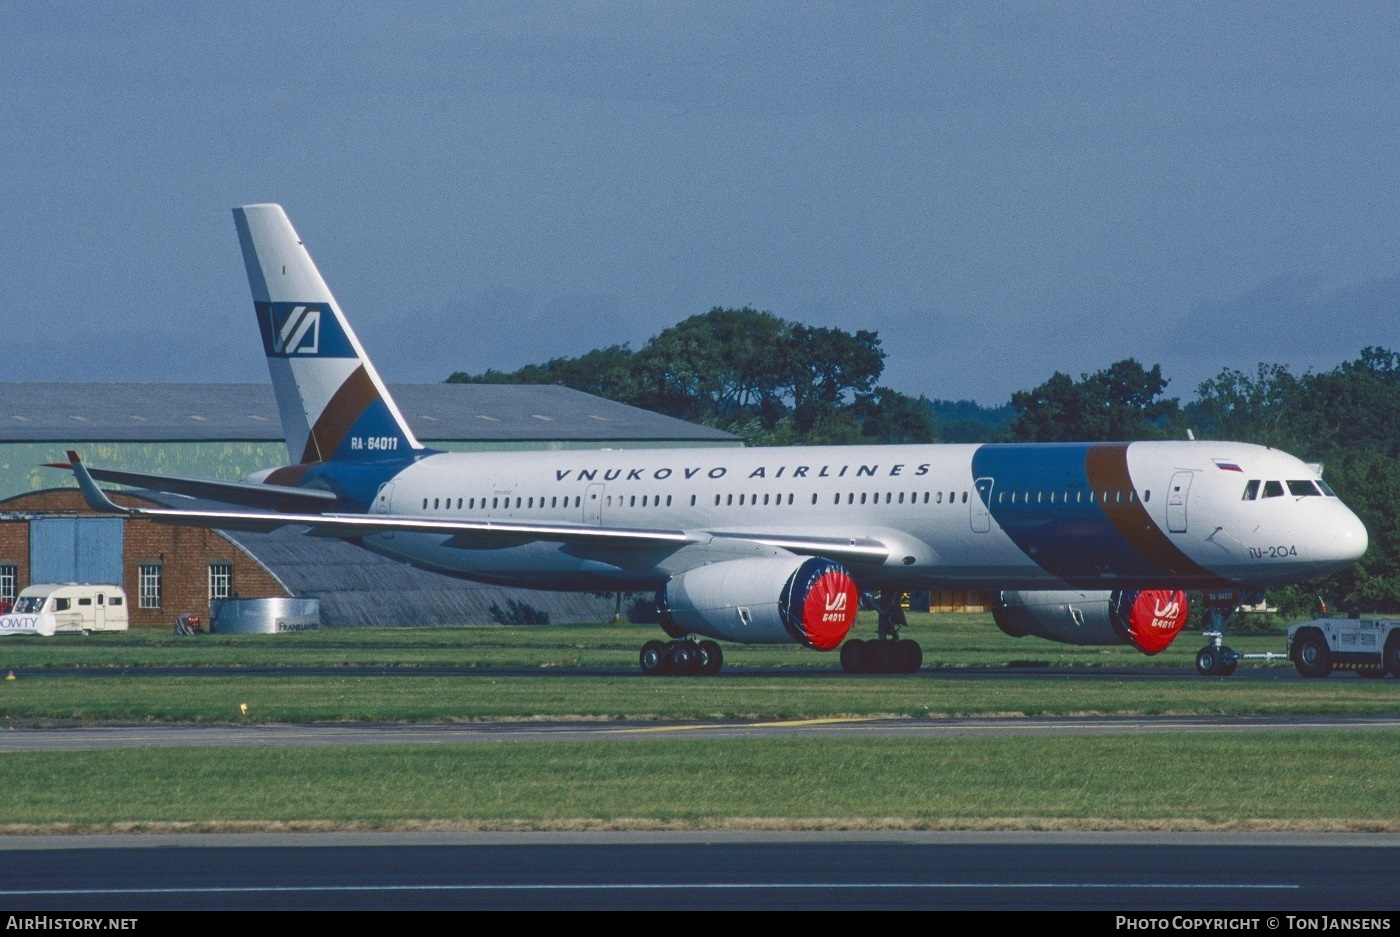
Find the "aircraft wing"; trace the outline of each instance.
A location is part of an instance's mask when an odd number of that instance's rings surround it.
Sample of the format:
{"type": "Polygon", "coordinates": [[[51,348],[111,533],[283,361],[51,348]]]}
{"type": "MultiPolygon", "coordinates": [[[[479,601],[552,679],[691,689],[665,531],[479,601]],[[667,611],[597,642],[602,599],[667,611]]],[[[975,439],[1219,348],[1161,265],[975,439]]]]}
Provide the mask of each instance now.
{"type": "Polygon", "coordinates": [[[709,543],[719,540],[736,540],[759,543],[802,555],[818,555],[841,561],[861,563],[883,563],[890,550],[880,541],[866,538],[809,537],[755,532],[721,532],[611,527],[548,523],[526,523],[395,515],[292,512],[228,511],[128,508],[115,504],[98,487],[91,472],[74,453],[70,453],[71,467],[88,507],[99,512],[145,518],[158,523],[216,529],[267,532],[289,525],[309,526],[311,535],[351,540],[389,531],[448,535],[453,538],[451,545],[466,549],[494,549],[541,541],[598,547],[635,548],[709,543]]]}
{"type": "MultiPolygon", "coordinates": [[[[338,499],[332,492],[316,489],[241,482],[233,482],[109,469],[84,467],[89,475],[97,480],[257,508],[284,511],[319,512],[335,506],[338,499]]],[[[69,463],[45,463],[46,468],[71,469],[80,461],[75,452],[69,451],[69,463]]]]}

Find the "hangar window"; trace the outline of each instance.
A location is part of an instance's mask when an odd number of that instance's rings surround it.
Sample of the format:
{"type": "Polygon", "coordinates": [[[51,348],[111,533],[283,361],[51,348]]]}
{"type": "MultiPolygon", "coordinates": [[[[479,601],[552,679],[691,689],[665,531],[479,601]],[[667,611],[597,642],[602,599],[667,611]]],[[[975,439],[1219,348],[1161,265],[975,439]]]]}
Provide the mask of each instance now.
{"type": "Polygon", "coordinates": [[[208,593],[210,602],[218,600],[228,599],[232,593],[231,584],[233,568],[231,563],[225,562],[211,562],[208,568],[208,593]]]}
{"type": "Polygon", "coordinates": [[[161,609],[162,591],[162,567],[159,563],[139,564],[139,608],[161,609]]]}
{"type": "Polygon", "coordinates": [[[12,605],[17,595],[18,565],[14,564],[0,565],[0,601],[12,605]]]}

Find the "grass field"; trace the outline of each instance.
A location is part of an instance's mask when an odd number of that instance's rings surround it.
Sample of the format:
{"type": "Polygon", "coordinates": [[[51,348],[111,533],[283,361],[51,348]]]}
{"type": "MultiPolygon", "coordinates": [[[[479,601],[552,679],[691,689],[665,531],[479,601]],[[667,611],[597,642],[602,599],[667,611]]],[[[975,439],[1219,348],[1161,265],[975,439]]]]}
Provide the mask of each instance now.
{"type": "Polygon", "coordinates": [[[1400,733],[1257,733],[1229,736],[1158,735],[1133,737],[963,738],[928,740],[707,740],[343,748],[187,749],[8,754],[1,757],[0,831],[316,828],[391,829],[649,828],[1286,829],[1400,831],[1400,733]]]}
{"type": "MultiPolygon", "coordinates": [[[[337,629],[282,635],[210,635],[178,637],[168,631],[145,629],[123,633],[59,637],[6,636],[0,644],[0,669],[42,667],[243,666],[352,666],[361,665],[518,667],[636,666],[638,652],[644,641],[665,637],[655,625],[598,624],[586,625],[499,626],[405,629],[337,629]]],[[[921,642],[928,666],[1004,666],[1008,664],[1083,667],[1126,666],[1191,666],[1202,641],[1198,634],[1183,634],[1166,652],[1150,658],[1128,647],[1074,647],[1032,638],[1013,639],[999,632],[988,614],[954,613],[912,614],[905,635],[921,642]]],[[[837,655],[794,646],[762,647],[724,644],[727,670],[750,667],[839,668],[837,655]]],[[[1231,645],[1242,651],[1282,651],[1282,635],[1231,637],[1231,645]]],[[[851,636],[873,638],[876,623],[873,613],[862,613],[851,636]]]]}
{"type": "MultiPolygon", "coordinates": [[[[1275,829],[1400,830],[1400,732],[1318,733],[1039,738],[682,740],[326,748],[210,748],[0,753],[0,832],[84,830],[666,828],[1275,829]]],[[[297,635],[177,637],[155,632],[50,639],[8,638],[0,646],[0,671],[20,669],[20,679],[0,681],[0,714],[9,727],[33,723],[431,721],[556,718],[719,719],[878,715],[1394,713],[1400,703],[1400,681],[1362,681],[1348,675],[1320,681],[1126,680],[1107,677],[852,676],[841,673],[835,657],[802,649],[726,646],[726,675],[716,678],[644,678],[635,672],[637,648],[658,629],[626,625],[328,630],[297,635]],[[384,666],[484,668],[468,675],[377,676],[356,668],[384,666]],[[333,675],[308,677],[277,671],[290,666],[343,667],[333,675]],[[151,667],[194,667],[196,675],[160,676],[151,667]],[[574,667],[623,667],[618,674],[575,674],[574,667]],[[230,675],[229,667],[271,668],[269,674],[230,675]],[[56,667],[93,668],[94,676],[44,671],[56,667]]],[[[1122,648],[1076,648],[1003,636],[984,615],[913,616],[907,634],[923,643],[928,664],[943,667],[1049,666],[1072,668],[1190,666],[1201,639],[1189,634],[1156,659],[1122,648]]],[[[1278,635],[1231,641],[1245,651],[1282,650],[1278,635]]],[[[869,637],[874,622],[863,618],[856,635],[869,637]]]]}
{"type": "MultiPolygon", "coordinates": [[[[0,670],[19,668],[24,678],[0,683],[0,715],[9,720],[118,721],[430,721],[584,717],[657,719],[792,718],[855,715],[1229,714],[1390,713],[1400,704],[1400,681],[1362,681],[1349,674],[1318,681],[1173,680],[1147,681],[1063,678],[850,676],[841,672],[835,656],[794,647],[726,647],[726,675],[719,678],[643,678],[634,670],[638,646],[659,632],[632,624],[370,630],[350,629],[291,635],[177,637],[148,631],[90,637],[10,638],[0,647],[0,670]],[[464,676],[374,676],[356,670],[369,665],[412,669],[433,666],[484,668],[486,672],[464,676]],[[221,667],[207,675],[161,676],[143,673],[143,667],[221,667]],[[276,670],[293,665],[344,668],[332,676],[281,675],[276,670]],[[50,667],[82,667],[119,675],[96,677],[44,673],[50,667]],[[581,666],[622,668],[620,674],[570,675],[581,666]],[[228,675],[226,667],[271,668],[271,674],[228,675]],[[490,673],[494,667],[537,670],[539,676],[490,673]],[[744,675],[761,667],[771,673],[744,675]]],[[[1077,648],[1004,636],[985,615],[914,615],[907,633],[922,642],[930,666],[1039,665],[1076,668],[1190,666],[1200,638],[1188,634],[1155,659],[1124,648],[1077,648]]],[[[1232,640],[1241,650],[1281,649],[1280,636],[1232,640]]]]}

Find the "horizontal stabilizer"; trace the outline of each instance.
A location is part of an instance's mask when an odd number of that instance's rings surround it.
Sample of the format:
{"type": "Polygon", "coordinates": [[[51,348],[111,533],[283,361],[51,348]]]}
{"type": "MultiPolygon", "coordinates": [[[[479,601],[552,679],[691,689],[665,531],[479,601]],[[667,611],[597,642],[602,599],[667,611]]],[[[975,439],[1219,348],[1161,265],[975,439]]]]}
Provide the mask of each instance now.
{"type": "MultiPolygon", "coordinates": [[[[84,467],[91,478],[101,481],[249,507],[278,511],[318,512],[335,507],[338,500],[333,492],[276,485],[221,481],[120,470],[84,467]]],[[[67,463],[44,463],[47,468],[74,469],[75,461],[67,463]]]]}

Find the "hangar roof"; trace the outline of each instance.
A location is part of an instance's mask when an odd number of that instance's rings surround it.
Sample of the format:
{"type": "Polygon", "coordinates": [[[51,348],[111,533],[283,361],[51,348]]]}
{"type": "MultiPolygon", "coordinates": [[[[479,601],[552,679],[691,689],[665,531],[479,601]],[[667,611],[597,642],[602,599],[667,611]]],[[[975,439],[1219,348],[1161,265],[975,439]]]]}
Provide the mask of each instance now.
{"type": "MultiPolygon", "coordinates": [[[[268,384],[214,383],[84,383],[30,382],[0,384],[0,442],[282,440],[282,432],[273,392],[268,384]]],[[[731,434],[628,406],[558,385],[390,384],[390,391],[420,441],[606,440],[738,442],[731,434]]]]}

